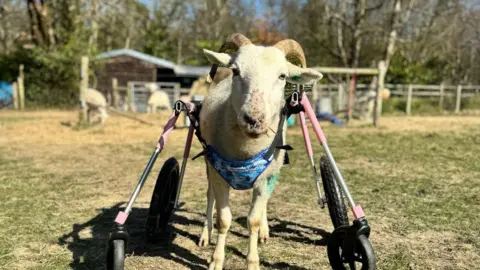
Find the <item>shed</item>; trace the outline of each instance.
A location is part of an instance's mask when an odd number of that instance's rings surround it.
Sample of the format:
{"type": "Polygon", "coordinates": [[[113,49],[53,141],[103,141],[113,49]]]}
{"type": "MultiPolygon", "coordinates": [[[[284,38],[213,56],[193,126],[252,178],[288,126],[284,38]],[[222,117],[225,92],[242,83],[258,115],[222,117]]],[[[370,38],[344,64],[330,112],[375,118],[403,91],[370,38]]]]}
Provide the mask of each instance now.
{"type": "Polygon", "coordinates": [[[210,70],[210,66],[197,66],[179,65],[167,60],[156,57],[130,49],[120,49],[99,54],[95,56],[95,60],[99,60],[103,63],[103,67],[101,71],[97,73],[97,88],[107,96],[111,101],[112,89],[112,79],[117,78],[119,86],[126,87],[128,82],[157,82],[180,83],[181,93],[188,94],[193,83],[198,78],[207,74],[210,70]]]}

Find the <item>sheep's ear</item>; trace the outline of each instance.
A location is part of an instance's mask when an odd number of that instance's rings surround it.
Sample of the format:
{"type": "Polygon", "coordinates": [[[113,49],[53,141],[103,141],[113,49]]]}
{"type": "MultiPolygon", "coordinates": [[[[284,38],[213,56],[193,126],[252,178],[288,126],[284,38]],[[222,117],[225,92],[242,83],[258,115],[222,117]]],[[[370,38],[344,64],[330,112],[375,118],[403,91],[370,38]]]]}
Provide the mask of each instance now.
{"type": "Polygon", "coordinates": [[[229,65],[232,59],[232,56],[228,54],[224,53],[219,53],[215,52],[205,49],[203,49],[203,51],[206,57],[210,63],[220,65],[226,66],[229,65]]]}
{"type": "Polygon", "coordinates": [[[323,75],[319,72],[309,68],[302,68],[292,64],[289,62],[287,63],[288,67],[288,74],[287,78],[286,78],[288,82],[296,84],[312,84],[322,79],[323,75]]]}

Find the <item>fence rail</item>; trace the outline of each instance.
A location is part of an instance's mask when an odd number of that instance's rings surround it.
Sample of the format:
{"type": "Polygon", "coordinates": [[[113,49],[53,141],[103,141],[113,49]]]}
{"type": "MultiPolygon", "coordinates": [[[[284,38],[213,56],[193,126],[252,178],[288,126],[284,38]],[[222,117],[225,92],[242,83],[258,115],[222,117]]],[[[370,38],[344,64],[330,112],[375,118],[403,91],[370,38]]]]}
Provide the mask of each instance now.
{"type": "MultiPolygon", "coordinates": [[[[430,97],[439,98],[439,107],[443,107],[444,98],[455,98],[455,112],[458,113],[461,109],[461,100],[465,98],[470,98],[476,96],[480,96],[480,85],[444,85],[392,84],[385,84],[385,88],[390,89],[390,96],[404,97],[407,99],[405,111],[408,115],[411,113],[412,99],[414,97],[425,98],[430,97]]],[[[335,111],[342,111],[346,109],[348,105],[347,103],[349,86],[342,84],[316,84],[315,89],[307,94],[313,101],[315,108],[320,97],[328,96],[332,98],[332,105],[334,105],[335,111]]],[[[372,102],[376,86],[368,84],[356,84],[354,97],[355,103],[354,110],[364,112],[369,111],[365,108],[367,103],[372,102]]],[[[148,94],[148,90],[140,86],[146,82],[128,82],[132,85],[135,85],[133,93],[133,100],[139,99],[134,96],[140,94],[142,100],[137,100],[142,104],[146,102],[144,100],[148,94]]],[[[128,103],[128,86],[117,86],[118,90],[120,103],[128,103]]],[[[190,89],[184,88],[176,88],[170,95],[171,102],[181,95],[189,94],[190,89]]],[[[165,87],[169,88],[171,87],[175,88],[176,83],[158,83],[165,87]]]]}
{"type": "MultiPolygon", "coordinates": [[[[385,84],[385,88],[390,89],[390,96],[397,96],[406,97],[407,101],[405,110],[407,114],[411,114],[412,97],[419,97],[423,98],[428,97],[434,97],[439,98],[439,106],[442,108],[445,97],[455,97],[455,112],[458,113],[461,109],[461,100],[465,98],[470,98],[476,96],[480,96],[480,85],[425,85],[411,84],[407,85],[401,84],[385,84]]],[[[339,110],[345,109],[345,99],[348,95],[348,89],[350,88],[343,84],[318,84],[315,89],[316,93],[312,96],[329,96],[333,98],[339,110]]],[[[355,89],[355,100],[359,100],[363,101],[368,100],[372,100],[371,93],[369,96],[368,92],[376,90],[370,84],[356,84],[355,89]]]]}

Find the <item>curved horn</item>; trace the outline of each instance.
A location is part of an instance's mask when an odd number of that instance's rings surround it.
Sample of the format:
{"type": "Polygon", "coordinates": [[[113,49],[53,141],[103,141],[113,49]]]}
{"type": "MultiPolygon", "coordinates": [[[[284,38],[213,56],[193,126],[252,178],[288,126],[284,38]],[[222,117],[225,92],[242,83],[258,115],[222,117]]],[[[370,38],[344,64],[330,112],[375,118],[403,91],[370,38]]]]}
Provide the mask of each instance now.
{"type": "Polygon", "coordinates": [[[305,68],[306,66],[306,60],[304,52],[300,44],[296,41],[292,39],[286,39],[280,41],[276,43],[273,47],[275,47],[284,53],[286,58],[295,58],[299,61],[300,61],[302,67],[305,68]]]}
{"type": "Polygon", "coordinates": [[[220,52],[224,52],[228,50],[234,50],[236,51],[241,47],[245,45],[252,44],[252,43],[248,38],[243,35],[239,33],[234,33],[226,38],[219,51],[220,52]]]}
{"type": "MultiPolygon", "coordinates": [[[[239,33],[234,33],[227,37],[224,42],[221,46],[219,52],[223,53],[227,51],[228,50],[232,50],[236,51],[241,47],[245,45],[252,44],[252,43],[248,38],[243,35],[239,33]]],[[[214,64],[211,69],[207,78],[207,82],[210,83],[213,79],[217,70],[218,66],[218,65],[214,64]]]]}

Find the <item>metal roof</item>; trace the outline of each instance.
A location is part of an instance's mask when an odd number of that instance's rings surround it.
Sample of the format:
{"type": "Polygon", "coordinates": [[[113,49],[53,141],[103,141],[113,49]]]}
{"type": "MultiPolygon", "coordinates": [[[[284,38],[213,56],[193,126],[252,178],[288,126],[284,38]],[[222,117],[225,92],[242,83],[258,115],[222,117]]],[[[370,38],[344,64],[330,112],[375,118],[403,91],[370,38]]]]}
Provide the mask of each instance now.
{"type": "Polygon", "coordinates": [[[175,73],[179,75],[190,75],[201,76],[205,75],[209,73],[211,68],[210,66],[195,66],[179,65],[175,65],[174,70],[175,73]]]}
{"type": "Polygon", "coordinates": [[[147,62],[154,64],[154,65],[166,68],[173,69],[176,75],[191,76],[202,76],[207,74],[210,70],[210,66],[198,66],[178,65],[170,61],[152,56],[147,54],[130,49],[121,49],[117,50],[114,50],[96,55],[94,58],[97,59],[103,59],[110,58],[122,55],[126,55],[147,62]]]}

